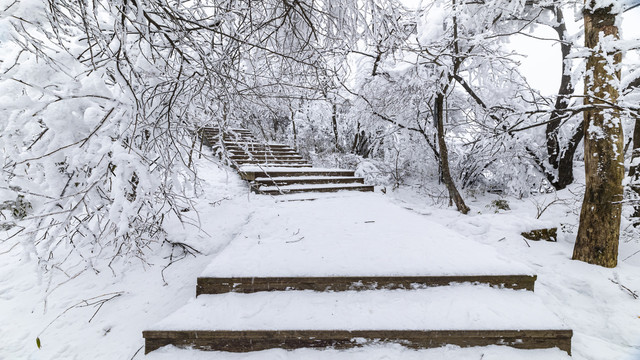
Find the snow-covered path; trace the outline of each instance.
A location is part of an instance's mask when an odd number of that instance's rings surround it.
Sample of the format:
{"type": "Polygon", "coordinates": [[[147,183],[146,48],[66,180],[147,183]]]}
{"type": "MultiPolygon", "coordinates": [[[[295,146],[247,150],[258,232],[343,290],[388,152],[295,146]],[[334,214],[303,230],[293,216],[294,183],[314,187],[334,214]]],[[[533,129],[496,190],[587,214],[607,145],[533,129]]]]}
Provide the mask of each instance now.
{"type": "MultiPolygon", "coordinates": [[[[392,203],[388,197],[367,193],[340,193],[329,195],[314,195],[313,201],[299,201],[299,198],[258,196],[253,199],[251,218],[228,246],[221,251],[200,276],[205,277],[291,277],[382,276],[514,275],[532,274],[523,266],[501,256],[491,247],[468,239],[420,215],[392,203]]],[[[281,291],[244,294],[202,295],[149,329],[154,331],[197,330],[354,330],[417,330],[421,331],[448,330],[561,330],[568,328],[531,291],[502,289],[466,284],[414,290],[378,290],[335,292],[281,291]]]]}
{"type": "MultiPolygon", "coordinates": [[[[164,280],[160,272],[167,263],[168,248],[162,246],[146,265],[131,264],[121,273],[85,271],[69,282],[50,291],[45,309],[43,305],[45,282],[41,289],[36,274],[37,264],[8,243],[0,243],[0,252],[5,252],[0,263],[0,319],[5,325],[0,326],[0,359],[242,359],[452,359],[567,360],[570,356],[557,349],[524,351],[501,346],[462,349],[452,346],[437,349],[411,350],[393,344],[369,346],[350,350],[271,350],[242,354],[194,351],[167,347],[143,356],[141,331],[151,327],[194,299],[197,275],[204,274],[254,274],[258,271],[274,274],[345,274],[356,269],[350,263],[356,258],[367,271],[380,274],[394,272],[408,274],[436,269],[456,269],[462,273],[490,268],[519,273],[539,275],[535,293],[549,309],[574,331],[573,358],[579,360],[632,360],[639,353],[638,301],[611,278],[633,291],[640,288],[637,257],[632,257],[615,269],[603,269],[570,260],[571,236],[561,235],[558,243],[525,243],[519,235],[521,225],[536,215],[532,201],[510,199],[512,211],[496,214],[485,209],[491,197],[470,203],[473,213],[465,217],[453,211],[425,205],[425,198],[414,197],[399,203],[396,195],[364,194],[321,194],[316,201],[281,202],[304,196],[271,197],[253,195],[236,175],[211,166],[202,175],[210,181],[199,204],[202,231],[176,223],[169,226],[168,240],[188,243],[203,253],[197,257],[188,257],[164,270],[164,280]],[[403,246],[422,249],[437,233],[452,242],[442,241],[440,250],[464,252],[451,254],[439,250],[440,259],[428,252],[412,252],[403,246]],[[109,301],[96,313],[96,307],[70,308],[83,300],[119,291],[123,295],[109,301]],[[358,230],[377,242],[380,249],[368,251],[355,245],[358,230]],[[226,256],[237,256],[238,263],[247,264],[251,257],[242,253],[243,248],[264,256],[244,270],[226,256]],[[290,256],[300,253],[307,246],[307,263],[290,256]],[[35,336],[42,339],[42,350],[36,347],[35,336]],[[469,251],[467,262],[455,260],[469,251]],[[326,226],[339,223],[342,228],[326,226]]],[[[542,217],[555,224],[574,221],[562,207],[553,207],[542,217]]],[[[621,259],[634,253],[636,244],[621,244],[621,259]]]]}
{"type": "Polygon", "coordinates": [[[530,270],[518,263],[501,256],[491,247],[465,238],[459,234],[422,216],[396,205],[380,194],[362,193],[340,193],[319,197],[313,201],[275,201],[284,199],[259,196],[250,205],[255,210],[250,223],[214,260],[200,276],[231,277],[287,276],[412,275],[486,275],[531,274],[530,270]]]}

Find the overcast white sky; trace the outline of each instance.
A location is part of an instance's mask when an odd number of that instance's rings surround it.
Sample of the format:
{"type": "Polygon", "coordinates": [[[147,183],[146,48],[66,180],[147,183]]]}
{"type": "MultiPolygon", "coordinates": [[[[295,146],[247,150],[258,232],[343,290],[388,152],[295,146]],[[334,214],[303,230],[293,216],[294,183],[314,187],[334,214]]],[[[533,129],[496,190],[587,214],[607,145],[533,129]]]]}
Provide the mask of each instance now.
{"type": "MultiPolygon", "coordinates": [[[[523,72],[532,86],[541,90],[543,94],[551,95],[557,92],[560,80],[561,63],[560,62],[561,56],[559,44],[549,41],[542,41],[529,38],[521,35],[512,36],[510,47],[518,52],[527,55],[521,60],[523,72]]],[[[626,40],[640,39],[640,6],[624,14],[621,29],[621,37],[626,40]]],[[[581,30],[582,20],[575,22],[573,11],[565,11],[564,15],[567,21],[568,30],[573,34],[581,30]]],[[[544,27],[538,27],[535,33],[539,37],[558,38],[552,29],[544,27]]],[[[633,54],[626,54],[624,62],[639,58],[638,50],[633,54]]],[[[581,84],[577,84],[578,86],[577,91],[581,91],[581,84]]]]}

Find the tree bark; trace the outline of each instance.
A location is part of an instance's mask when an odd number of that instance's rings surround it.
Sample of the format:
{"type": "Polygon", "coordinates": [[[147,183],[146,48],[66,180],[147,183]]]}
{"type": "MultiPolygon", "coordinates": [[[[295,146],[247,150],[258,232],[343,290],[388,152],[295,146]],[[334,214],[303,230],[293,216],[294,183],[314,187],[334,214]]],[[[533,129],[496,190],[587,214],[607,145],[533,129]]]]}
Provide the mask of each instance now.
{"type": "Polygon", "coordinates": [[[553,111],[551,112],[549,122],[546,127],[546,142],[548,161],[553,170],[548,172],[545,168],[545,174],[550,183],[558,190],[566,188],[569,184],[573,183],[573,157],[583,135],[582,123],[563,150],[558,137],[558,132],[562,124],[567,115],[566,110],[569,105],[569,97],[573,94],[574,90],[570,74],[570,59],[568,59],[572,47],[567,35],[567,31],[562,10],[557,4],[553,9],[556,16],[557,25],[553,27],[557,34],[561,44],[562,64],[562,72],[561,81],[553,111]]]}
{"type": "Polygon", "coordinates": [[[444,113],[444,94],[439,92],[436,96],[435,103],[435,113],[438,141],[441,167],[442,171],[442,177],[451,199],[453,200],[457,208],[457,210],[463,214],[467,214],[470,210],[466,205],[463,199],[458,191],[452,178],[450,172],[448,158],[448,152],[445,140],[443,123],[444,113]]]}
{"type": "MultiPolygon", "coordinates": [[[[632,165],[629,170],[629,176],[631,179],[631,183],[630,187],[632,191],[634,191],[640,199],[640,165],[634,165],[636,159],[640,159],[640,117],[636,117],[635,120],[632,147],[632,152],[631,161],[632,165]]],[[[634,211],[632,215],[633,218],[640,218],[640,203],[636,203],[632,206],[634,207],[634,211]]],[[[640,225],[640,220],[636,220],[634,223],[634,227],[640,225]]]]}
{"type": "Polygon", "coordinates": [[[585,82],[585,105],[590,108],[584,112],[585,131],[584,136],[586,185],[580,217],[580,222],[573,254],[573,259],[607,267],[616,267],[617,261],[623,191],[622,182],[624,176],[623,155],[623,137],[619,110],[596,108],[604,103],[601,99],[605,99],[616,104],[619,95],[616,85],[620,77],[619,64],[621,60],[621,52],[605,54],[601,46],[611,48],[603,43],[602,38],[619,39],[618,29],[615,24],[616,14],[611,13],[612,7],[596,8],[594,0],[586,0],[584,14],[585,44],[592,52],[587,60],[585,82]],[[613,65],[606,59],[613,58],[613,65]]]}
{"type": "Polygon", "coordinates": [[[336,151],[340,151],[339,137],[338,135],[337,114],[337,106],[333,101],[332,104],[332,125],[334,136],[335,147],[336,151]]]}

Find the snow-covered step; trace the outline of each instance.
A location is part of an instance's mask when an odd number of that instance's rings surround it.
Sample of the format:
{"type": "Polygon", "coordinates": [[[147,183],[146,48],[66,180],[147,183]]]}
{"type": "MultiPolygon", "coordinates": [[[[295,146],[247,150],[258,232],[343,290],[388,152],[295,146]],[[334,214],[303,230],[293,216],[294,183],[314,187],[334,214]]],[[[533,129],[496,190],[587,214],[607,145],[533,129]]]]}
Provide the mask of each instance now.
{"type": "Polygon", "coordinates": [[[246,142],[232,142],[226,145],[231,148],[237,148],[239,149],[250,148],[265,149],[263,148],[272,149],[292,149],[289,145],[284,144],[272,143],[265,143],[254,141],[250,141],[246,142]]]}
{"type": "Polygon", "coordinates": [[[232,164],[231,167],[238,168],[238,166],[256,166],[267,168],[274,167],[280,167],[289,169],[293,170],[304,169],[312,169],[312,165],[308,163],[299,163],[301,164],[291,163],[286,164],[278,163],[274,163],[266,162],[268,163],[248,162],[250,163],[238,164],[239,165],[232,164]]]}
{"type": "Polygon", "coordinates": [[[252,159],[231,159],[240,165],[247,164],[275,164],[281,166],[286,166],[290,164],[305,164],[310,166],[311,164],[307,161],[303,159],[292,159],[270,158],[265,159],[263,158],[256,158],[252,159]]]}
{"type": "Polygon", "coordinates": [[[345,348],[385,342],[397,343],[410,348],[432,348],[450,344],[463,347],[472,346],[503,345],[527,349],[557,347],[570,353],[572,332],[531,291],[502,289],[473,285],[457,285],[409,291],[396,290],[329,292],[300,291],[296,292],[264,292],[249,294],[228,293],[219,295],[202,295],[143,333],[146,353],[165,345],[190,346],[201,349],[242,352],[278,348],[328,347],[345,348]]]}
{"type": "Polygon", "coordinates": [[[250,154],[254,156],[262,156],[266,155],[273,156],[282,156],[280,155],[289,156],[294,156],[292,155],[300,156],[293,149],[267,150],[258,150],[250,151],[231,149],[229,151],[230,154],[238,156],[246,156],[250,154]]]}
{"type": "Polygon", "coordinates": [[[392,359],[411,360],[510,360],[572,360],[571,356],[565,352],[556,348],[548,349],[519,349],[503,346],[467,347],[448,346],[428,349],[410,349],[400,345],[388,344],[375,344],[349,349],[340,349],[336,348],[318,349],[309,348],[289,350],[281,349],[271,349],[257,352],[245,353],[217,352],[205,352],[194,349],[190,350],[183,349],[172,346],[167,346],[146,355],[145,360],[213,360],[262,360],[267,359],[290,360],[388,360],[392,359]]]}
{"type": "Polygon", "coordinates": [[[307,184],[326,184],[331,183],[335,184],[340,183],[355,183],[364,184],[364,179],[360,177],[344,176],[293,176],[289,177],[261,177],[254,180],[255,184],[266,185],[276,185],[307,184]]]}
{"type": "Polygon", "coordinates": [[[255,154],[251,153],[237,154],[233,153],[228,157],[235,160],[241,160],[264,159],[268,159],[291,160],[304,160],[302,156],[294,153],[284,154],[273,154],[269,153],[265,154],[255,154]]]}
{"type": "Polygon", "coordinates": [[[293,169],[285,167],[268,167],[249,165],[241,166],[238,170],[242,178],[246,180],[253,180],[259,177],[278,177],[301,176],[354,176],[355,171],[351,170],[339,169],[323,168],[301,169],[293,169]]]}
{"type": "Polygon", "coordinates": [[[370,192],[374,191],[374,186],[370,185],[354,184],[297,184],[295,185],[271,186],[262,186],[253,188],[257,193],[270,195],[289,194],[308,192],[334,192],[347,190],[348,191],[355,191],[370,192]]]}
{"type": "MultiPolygon", "coordinates": [[[[256,197],[252,204],[256,210],[252,217],[252,223],[258,225],[243,228],[203,271],[199,276],[216,278],[291,277],[443,276],[494,275],[535,275],[531,268],[501,254],[492,247],[469,239],[457,232],[430,220],[430,216],[417,213],[394,204],[384,195],[353,192],[338,196],[318,193],[315,201],[274,202],[267,197],[256,197]]],[[[297,196],[287,194],[284,198],[297,196]]]]}
{"type": "Polygon", "coordinates": [[[533,291],[536,279],[535,275],[514,274],[516,275],[461,275],[453,276],[449,275],[437,276],[352,276],[314,277],[201,277],[197,278],[196,296],[207,294],[219,294],[231,292],[248,293],[267,291],[283,291],[306,290],[323,291],[378,290],[383,289],[390,290],[399,289],[414,290],[428,287],[445,286],[464,283],[477,284],[485,284],[500,288],[521,289],[533,291]]]}

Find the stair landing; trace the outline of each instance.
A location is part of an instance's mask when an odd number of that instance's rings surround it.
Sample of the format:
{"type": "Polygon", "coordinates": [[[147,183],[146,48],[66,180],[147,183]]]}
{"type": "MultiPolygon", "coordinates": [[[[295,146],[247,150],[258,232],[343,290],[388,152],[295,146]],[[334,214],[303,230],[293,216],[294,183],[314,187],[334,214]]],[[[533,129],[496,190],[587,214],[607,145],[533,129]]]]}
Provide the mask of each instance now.
{"type": "Polygon", "coordinates": [[[246,278],[293,277],[439,276],[496,275],[534,275],[531,270],[518,263],[499,255],[492,247],[469,240],[455,232],[429,220],[428,216],[420,215],[391,203],[383,194],[354,193],[345,198],[341,197],[318,198],[314,201],[276,203],[268,198],[254,198],[251,203],[255,210],[251,218],[251,226],[245,227],[202,273],[200,277],[225,278],[242,277],[246,278]]]}

